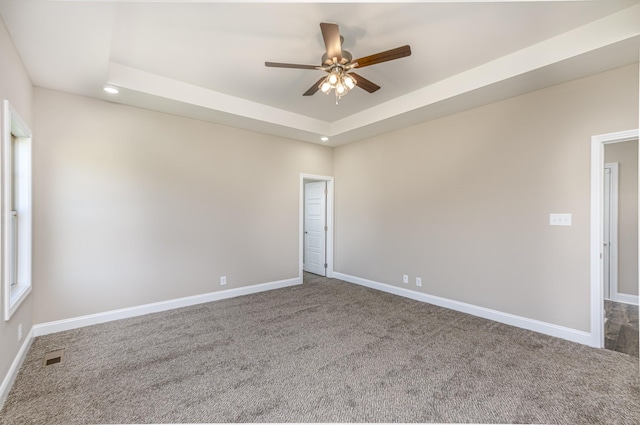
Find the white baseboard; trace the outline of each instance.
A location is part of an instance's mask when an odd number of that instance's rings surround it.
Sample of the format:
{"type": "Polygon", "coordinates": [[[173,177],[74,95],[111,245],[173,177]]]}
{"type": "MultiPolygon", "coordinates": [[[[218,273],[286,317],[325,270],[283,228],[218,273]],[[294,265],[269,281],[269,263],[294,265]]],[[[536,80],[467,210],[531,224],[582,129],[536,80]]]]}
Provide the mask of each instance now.
{"type": "Polygon", "coordinates": [[[337,272],[334,272],[334,278],[389,293],[431,304],[509,325],[556,337],[586,345],[593,345],[593,339],[591,333],[552,324],[528,318],[498,311],[470,304],[448,299],[423,293],[412,290],[373,281],[337,272]]]}
{"type": "Polygon", "coordinates": [[[121,319],[139,316],[151,313],[158,312],[225,299],[302,284],[302,277],[289,279],[254,285],[187,297],[122,309],[34,325],[29,332],[24,341],[0,387],[0,410],[8,395],[27,353],[32,341],[35,337],[121,319]]]}
{"type": "Polygon", "coordinates": [[[639,303],[639,297],[640,296],[621,293],[616,293],[612,295],[611,300],[628,304],[638,305],[639,303]]]}
{"type": "Polygon", "coordinates": [[[20,368],[23,363],[34,336],[33,326],[28,334],[27,334],[21,347],[20,348],[0,386],[0,408],[1,410],[6,400],[20,368]]]}
{"type": "Polygon", "coordinates": [[[34,325],[33,330],[34,336],[40,336],[111,321],[138,316],[204,303],[246,295],[255,293],[297,285],[302,283],[302,279],[299,277],[289,279],[225,290],[170,300],[94,314],[34,325]]]}

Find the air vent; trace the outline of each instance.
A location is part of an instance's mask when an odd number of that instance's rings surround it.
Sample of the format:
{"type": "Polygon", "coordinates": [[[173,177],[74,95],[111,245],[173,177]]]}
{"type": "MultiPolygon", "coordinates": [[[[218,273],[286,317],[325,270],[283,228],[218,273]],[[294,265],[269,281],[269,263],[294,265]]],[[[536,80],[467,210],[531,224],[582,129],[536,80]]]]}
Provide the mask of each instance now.
{"type": "Polygon", "coordinates": [[[65,349],[59,349],[61,350],[57,350],[46,353],[44,357],[44,365],[47,366],[61,362],[64,354],[65,349]]]}

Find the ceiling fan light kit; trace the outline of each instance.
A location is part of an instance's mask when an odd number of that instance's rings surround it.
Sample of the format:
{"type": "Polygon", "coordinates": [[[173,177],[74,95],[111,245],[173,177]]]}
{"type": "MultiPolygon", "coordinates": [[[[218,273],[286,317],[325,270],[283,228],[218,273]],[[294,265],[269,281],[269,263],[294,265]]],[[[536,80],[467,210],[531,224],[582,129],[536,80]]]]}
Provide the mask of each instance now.
{"type": "Polygon", "coordinates": [[[342,50],[343,37],[340,36],[338,25],[331,23],[321,23],[320,25],[326,50],[322,57],[322,66],[301,65],[286,63],[265,62],[265,66],[272,67],[320,70],[330,74],[321,79],[305,92],[302,96],[311,96],[319,90],[327,95],[334,91],[337,105],[340,98],[357,86],[370,93],[377,91],[381,87],[355,73],[349,71],[354,68],[359,68],[412,55],[409,45],[353,60],[351,53],[342,50]]]}
{"type": "Polygon", "coordinates": [[[334,66],[327,77],[323,79],[319,86],[320,91],[327,95],[332,91],[333,89],[336,97],[336,105],[339,99],[346,94],[357,85],[357,80],[346,72],[344,68],[340,66],[334,66]]]}

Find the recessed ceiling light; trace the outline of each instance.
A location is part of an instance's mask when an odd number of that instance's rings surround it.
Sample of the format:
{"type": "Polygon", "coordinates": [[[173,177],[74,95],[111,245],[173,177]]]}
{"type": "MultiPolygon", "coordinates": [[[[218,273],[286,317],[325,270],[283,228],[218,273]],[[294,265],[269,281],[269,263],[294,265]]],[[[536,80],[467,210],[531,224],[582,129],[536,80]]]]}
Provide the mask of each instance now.
{"type": "Polygon", "coordinates": [[[119,93],[119,89],[113,86],[108,85],[104,85],[106,86],[103,86],[103,90],[108,93],[113,94],[117,94],[119,93]]]}
{"type": "Polygon", "coordinates": [[[328,141],[329,139],[328,137],[324,136],[322,138],[321,136],[321,141],[328,141]]]}

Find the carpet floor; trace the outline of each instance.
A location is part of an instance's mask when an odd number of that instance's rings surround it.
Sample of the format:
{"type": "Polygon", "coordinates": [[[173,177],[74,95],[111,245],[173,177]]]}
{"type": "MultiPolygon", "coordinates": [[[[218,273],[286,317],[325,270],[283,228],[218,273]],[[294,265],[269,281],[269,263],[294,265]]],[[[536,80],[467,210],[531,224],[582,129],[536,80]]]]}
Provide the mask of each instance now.
{"type": "Polygon", "coordinates": [[[0,424],[177,423],[252,422],[404,422],[590,424],[640,424],[640,389],[638,359],[622,353],[592,348],[336,280],[316,278],[297,286],[97,325],[35,338],[0,415],[0,424]],[[62,362],[44,366],[44,353],[64,348],[62,362]]]}

